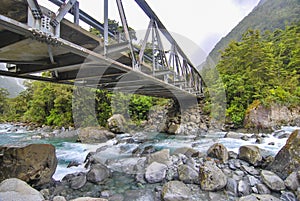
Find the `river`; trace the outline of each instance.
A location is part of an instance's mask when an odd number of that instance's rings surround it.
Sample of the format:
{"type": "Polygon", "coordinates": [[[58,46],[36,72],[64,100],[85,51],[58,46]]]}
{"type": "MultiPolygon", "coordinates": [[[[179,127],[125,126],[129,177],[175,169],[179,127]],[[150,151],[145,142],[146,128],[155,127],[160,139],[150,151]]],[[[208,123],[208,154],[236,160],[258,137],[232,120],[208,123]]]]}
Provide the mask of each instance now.
{"type": "Polygon", "coordinates": [[[238,150],[241,145],[254,144],[263,149],[274,156],[284,145],[287,139],[286,137],[281,139],[276,136],[281,133],[290,133],[300,127],[283,127],[279,130],[271,134],[264,138],[262,144],[257,144],[255,139],[250,137],[254,134],[246,134],[250,139],[247,141],[239,139],[225,138],[222,137],[227,133],[221,132],[210,133],[205,136],[198,137],[194,136],[172,136],[159,133],[136,133],[133,137],[135,143],[127,143],[124,139],[132,137],[128,134],[117,135],[117,139],[113,139],[101,144],[89,144],[77,143],[75,138],[62,139],[60,138],[49,138],[39,139],[37,131],[28,131],[23,127],[10,124],[0,124],[0,146],[5,145],[25,145],[35,143],[46,143],[53,144],[56,148],[56,154],[59,162],[55,173],[52,177],[56,180],[60,180],[67,174],[77,172],[83,172],[87,171],[84,167],[84,161],[88,153],[102,147],[106,147],[105,151],[103,151],[103,156],[104,160],[118,158],[123,158],[131,156],[132,151],[138,147],[145,147],[151,145],[155,147],[156,149],[169,148],[171,152],[177,148],[182,147],[192,147],[201,152],[206,152],[211,145],[218,142],[223,144],[230,151],[238,152],[238,150]],[[66,168],[71,161],[80,163],[81,165],[74,167],[66,168]],[[122,143],[117,143],[120,138],[122,143]]]}

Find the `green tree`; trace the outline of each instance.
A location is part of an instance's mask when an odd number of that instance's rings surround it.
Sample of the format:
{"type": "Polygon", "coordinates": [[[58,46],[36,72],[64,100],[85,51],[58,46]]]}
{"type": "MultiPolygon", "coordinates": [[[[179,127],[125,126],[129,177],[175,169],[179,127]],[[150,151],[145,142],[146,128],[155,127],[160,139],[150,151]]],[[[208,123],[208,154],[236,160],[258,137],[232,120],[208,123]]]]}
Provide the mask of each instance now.
{"type": "Polygon", "coordinates": [[[273,33],[267,32],[262,36],[258,30],[248,30],[243,36],[241,42],[232,41],[222,53],[221,59],[217,65],[218,72],[219,71],[226,90],[227,102],[227,117],[238,126],[242,126],[244,118],[245,112],[249,106],[256,100],[260,100],[260,103],[264,104],[281,103],[289,106],[299,104],[299,45],[300,41],[299,32],[299,25],[291,27],[288,27],[284,30],[277,30],[273,33]]]}
{"type": "Polygon", "coordinates": [[[0,121],[4,121],[5,120],[4,116],[6,111],[7,111],[8,107],[7,105],[8,101],[6,100],[8,100],[8,96],[9,94],[7,90],[3,88],[0,88],[0,116],[1,114],[0,119],[0,121]]]}

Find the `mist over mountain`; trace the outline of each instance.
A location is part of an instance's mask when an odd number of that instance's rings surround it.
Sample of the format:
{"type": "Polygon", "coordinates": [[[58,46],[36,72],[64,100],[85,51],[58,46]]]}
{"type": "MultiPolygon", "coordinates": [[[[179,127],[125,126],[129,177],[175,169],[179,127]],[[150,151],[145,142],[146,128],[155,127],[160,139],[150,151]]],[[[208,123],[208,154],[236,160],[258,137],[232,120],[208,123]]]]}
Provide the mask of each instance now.
{"type": "MultiPolygon", "coordinates": [[[[23,80],[21,79],[13,78],[4,76],[0,76],[0,87],[3,88],[7,89],[9,93],[9,97],[16,97],[19,93],[25,89],[25,87],[23,85],[23,80]]],[[[4,64],[2,63],[0,63],[0,70],[5,70],[6,68],[4,64]]]]}
{"type": "Polygon", "coordinates": [[[267,30],[273,31],[277,29],[284,29],[286,25],[300,21],[300,0],[261,0],[259,3],[248,16],[247,16],[234,28],[232,30],[229,34],[221,39],[210,53],[209,58],[213,60],[216,64],[220,57],[220,51],[225,49],[229,42],[233,40],[239,41],[244,33],[249,29],[259,29],[262,33],[267,30]]]}

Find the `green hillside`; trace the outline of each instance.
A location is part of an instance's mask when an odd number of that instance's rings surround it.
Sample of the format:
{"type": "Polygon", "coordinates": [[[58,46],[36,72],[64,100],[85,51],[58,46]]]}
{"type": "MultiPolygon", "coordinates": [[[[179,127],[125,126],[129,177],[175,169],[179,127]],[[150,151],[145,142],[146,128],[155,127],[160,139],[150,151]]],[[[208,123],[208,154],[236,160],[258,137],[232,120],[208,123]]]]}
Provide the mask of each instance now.
{"type": "Polygon", "coordinates": [[[261,0],[257,7],[236,26],[227,36],[221,39],[210,53],[209,55],[211,59],[213,59],[216,64],[220,57],[220,51],[225,49],[229,43],[233,40],[239,41],[242,37],[243,33],[244,33],[249,29],[255,30],[259,29],[262,33],[267,30],[273,31],[278,28],[280,29],[284,29],[286,25],[296,22],[300,20],[300,0],[261,0]]]}

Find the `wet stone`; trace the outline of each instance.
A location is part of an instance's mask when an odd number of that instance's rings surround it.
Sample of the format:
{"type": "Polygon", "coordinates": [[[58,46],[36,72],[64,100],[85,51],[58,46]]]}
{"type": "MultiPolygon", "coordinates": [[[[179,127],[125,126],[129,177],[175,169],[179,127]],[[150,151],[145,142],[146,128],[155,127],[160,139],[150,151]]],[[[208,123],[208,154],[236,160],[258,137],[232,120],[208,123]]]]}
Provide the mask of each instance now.
{"type": "Polygon", "coordinates": [[[241,168],[242,170],[247,172],[248,174],[255,175],[259,175],[259,171],[257,170],[252,166],[248,166],[242,165],[241,168]]]}
{"type": "Polygon", "coordinates": [[[257,184],[256,187],[258,191],[259,194],[270,194],[271,192],[267,186],[263,184],[257,184]]]}
{"type": "Polygon", "coordinates": [[[280,200],[283,201],[297,201],[297,199],[295,195],[291,192],[282,192],[281,197],[280,195],[280,200]]]}
{"type": "Polygon", "coordinates": [[[251,188],[248,180],[246,179],[242,179],[244,180],[240,180],[238,183],[238,195],[241,196],[245,196],[250,194],[251,188]]]}

